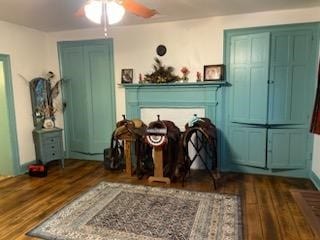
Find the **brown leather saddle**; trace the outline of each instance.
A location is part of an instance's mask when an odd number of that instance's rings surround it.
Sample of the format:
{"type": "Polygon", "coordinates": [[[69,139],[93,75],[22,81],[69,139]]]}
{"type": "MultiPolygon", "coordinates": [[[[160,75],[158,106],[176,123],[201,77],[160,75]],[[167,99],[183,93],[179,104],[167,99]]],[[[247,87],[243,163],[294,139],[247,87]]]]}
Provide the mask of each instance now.
{"type": "Polygon", "coordinates": [[[117,139],[126,140],[133,140],[138,139],[144,136],[147,125],[144,124],[142,120],[138,119],[129,120],[124,118],[124,119],[118,122],[117,121],[115,132],[114,134],[117,139]]]}
{"type": "Polygon", "coordinates": [[[113,163],[112,166],[116,166],[118,168],[124,168],[124,151],[122,141],[125,140],[131,141],[134,146],[134,151],[136,167],[135,170],[138,177],[140,178],[146,173],[152,171],[152,148],[145,143],[144,138],[145,133],[147,126],[142,120],[138,119],[129,120],[125,118],[125,115],[123,115],[123,120],[116,123],[116,128],[112,135],[111,151],[110,161],[113,163]],[[116,144],[113,143],[116,142],[116,144]]]}
{"type": "Polygon", "coordinates": [[[175,171],[177,160],[179,153],[180,129],[171,121],[161,120],[158,114],[158,120],[150,123],[146,129],[145,138],[147,143],[152,147],[161,147],[163,152],[163,158],[164,176],[169,177],[172,181],[175,177],[175,171]]]}
{"type": "Polygon", "coordinates": [[[185,131],[182,137],[182,146],[184,153],[184,158],[180,158],[177,167],[176,174],[183,177],[183,183],[187,173],[190,173],[190,168],[193,162],[199,157],[210,175],[213,179],[214,187],[216,187],[215,179],[210,170],[217,170],[217,130],[215,126],[210,119],[206,118],[199,118],[195,116],[194,121],[190,122],[185,125],[185,131]],[[190,154],[190,151],[195,153],[190,154]]]}

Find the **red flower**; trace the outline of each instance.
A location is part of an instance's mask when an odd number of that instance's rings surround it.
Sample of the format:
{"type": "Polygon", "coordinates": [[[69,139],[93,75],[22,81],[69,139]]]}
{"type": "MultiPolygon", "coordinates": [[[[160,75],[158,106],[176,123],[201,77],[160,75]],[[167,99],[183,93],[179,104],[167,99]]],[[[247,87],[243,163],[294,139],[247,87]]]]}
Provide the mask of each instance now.
{"type": "Polygon", "coordinates": [[[190,72],[188,68],[186,67],[184,67],[180,70],[184,76],[187,76],[190,72]]]}

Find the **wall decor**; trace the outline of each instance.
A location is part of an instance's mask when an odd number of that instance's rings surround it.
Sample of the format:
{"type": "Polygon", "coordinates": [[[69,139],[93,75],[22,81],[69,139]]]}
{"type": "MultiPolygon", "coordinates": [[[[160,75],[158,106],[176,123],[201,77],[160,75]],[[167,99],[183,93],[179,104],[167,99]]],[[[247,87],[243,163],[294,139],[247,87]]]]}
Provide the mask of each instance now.
{"type": "Polygon", "coordinates": [[[183,75],[181,79],[185,82],[189,81],[188,80],[188,75],[190,74],[190,70],[186,67],[182,67],[181,70],[180,70],[183,75]]]}
{"type": "Polygon", "coordinates": [[[161,44],[162,45],[160,45],[156,48],[156,52],[158,56],[164,56],[165,55],[167,51],[166,46],[161,44]]]}
{"type": "Polygon", "coordinates": [[[145,74],[145,78],[143,79],[147,82],[152,83],[164,83],[175,82],[181,79],[180,78],[180,77],[174,74],[174,69],[172,66],[168,66],[168,67],[164,65],[163,64],[158,58],[155,58],[155,63],[153,66],[153,72],[149,74],[145,74]]]}
{"type": "Polygon", "coordinates": [[[133,82],[133,69],[122,69],[121,72],[121,82],[122,84],[131,83],[133,82]]]}
{"type": "Polygon", "coordinates": [[[224,80],[224,65],[222,64],[218,64],[220,65],[205,65],[204,68],[204,81],[219,81],[224,80]]]}
{"type": "Polygon", "coordinates": [[[200,82],[201,80],[201,73],[199,72],[197,72],[196,75],[197,82],[200,82]]]}
{"type": "Polygon", "coordinates": [[[34,125],[37,129],[41,129],[42,127],[49,128],[54,127],[55,115],[54,115],[57,110],[53,105],[53,100],[58,96],[59,92],[59,86],[63,80],[61,79],[52,84],[52,81],[55,76],[53,72],[49,71],[47,74],[47,79],[40,77],[35,78],[31,80],[29,84],[30,88],[30,91],[32,106],[34,125]],[[45,125],[47,126],[43,126],[45,120],[49,120],[45,122],[50,123],[45,125]]]}

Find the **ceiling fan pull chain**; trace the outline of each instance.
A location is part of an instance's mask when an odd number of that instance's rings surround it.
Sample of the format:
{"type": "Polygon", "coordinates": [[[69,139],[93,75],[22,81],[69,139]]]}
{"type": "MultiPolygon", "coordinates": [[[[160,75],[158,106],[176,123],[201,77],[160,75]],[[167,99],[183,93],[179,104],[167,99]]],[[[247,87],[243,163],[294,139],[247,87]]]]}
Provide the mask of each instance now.
{"type": "Polygon", "coordinates": [[[104,34],[105,38],[108,38],[107,29],[107,1],[103,1],[102,7],[103,6],[102,12],[103,10],[102,15],[104,23],[104,34]]]}

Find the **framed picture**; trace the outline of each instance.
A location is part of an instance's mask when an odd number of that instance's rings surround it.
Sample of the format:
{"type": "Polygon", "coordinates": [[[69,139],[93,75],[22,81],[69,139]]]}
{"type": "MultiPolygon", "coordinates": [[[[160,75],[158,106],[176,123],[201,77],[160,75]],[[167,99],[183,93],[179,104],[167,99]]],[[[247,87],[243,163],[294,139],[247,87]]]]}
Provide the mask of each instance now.
{"type": "Polygon", "coordinates": [[[133,69],[122,69],[121,72],[121,82],[122,84],[131,83],[133,82],[133,69]]]}
{"type": "Polygon", "coordinates": [[[220,65],[205,65],[204,68],[204,81],[220,81],[224,80],[224,65],[222,64],[218,64],[220,65]]]}

